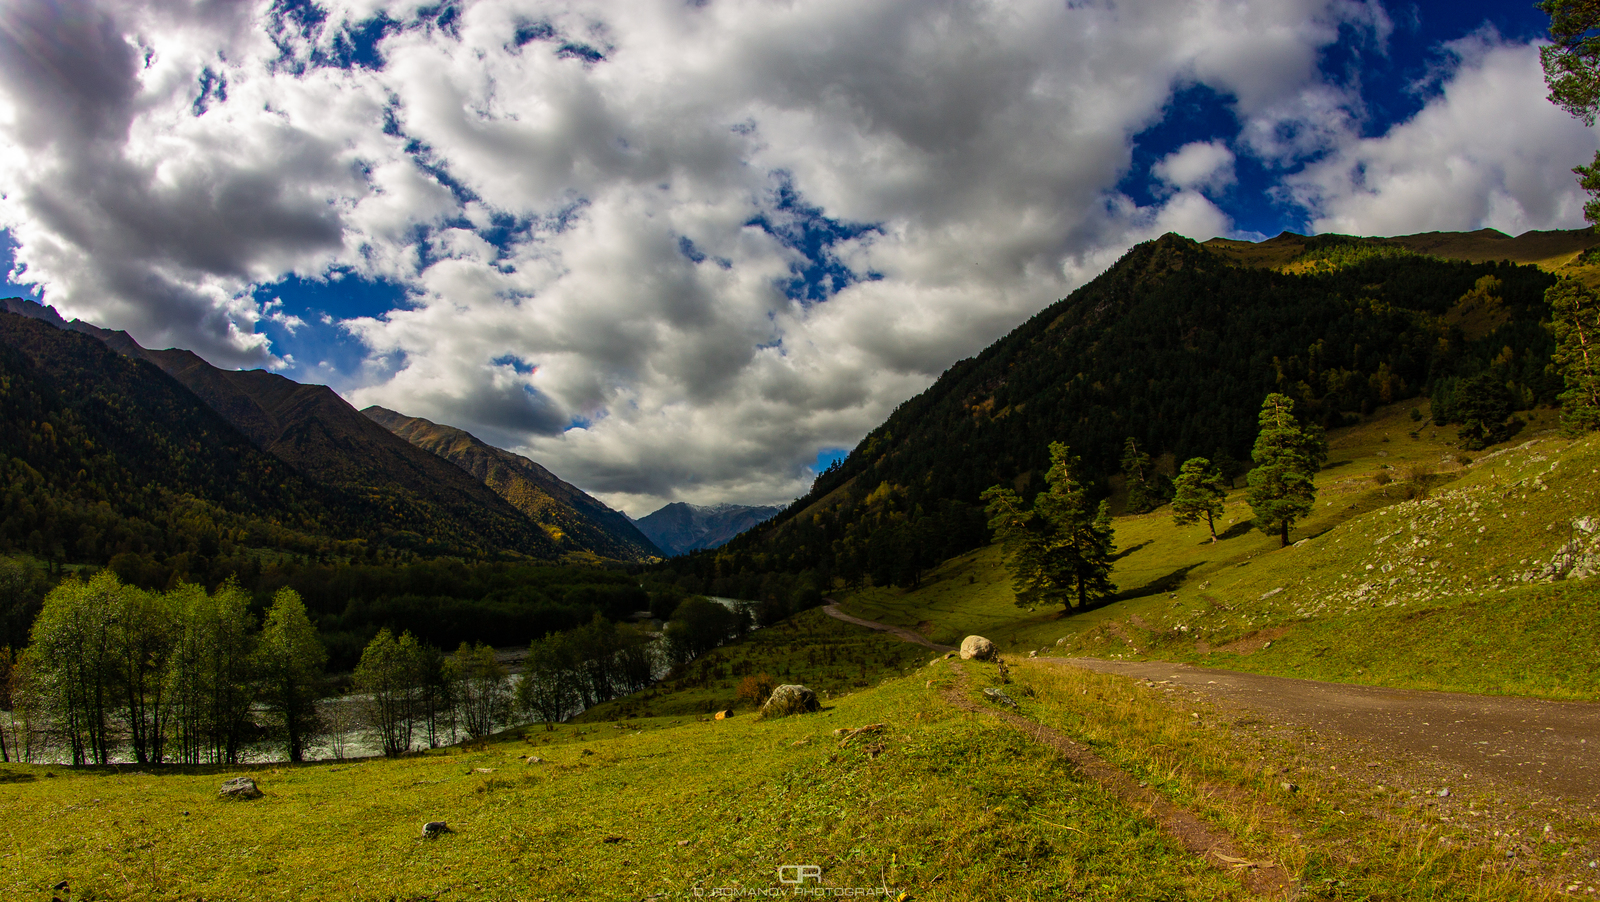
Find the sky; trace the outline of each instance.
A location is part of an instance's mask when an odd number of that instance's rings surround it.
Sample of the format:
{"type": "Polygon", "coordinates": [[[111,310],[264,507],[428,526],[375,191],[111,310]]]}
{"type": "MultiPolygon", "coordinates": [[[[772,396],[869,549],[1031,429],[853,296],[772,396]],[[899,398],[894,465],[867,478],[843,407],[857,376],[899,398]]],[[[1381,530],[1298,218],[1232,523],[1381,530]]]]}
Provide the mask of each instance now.
{"type": "Polygon", "coordinates": [[[638,517],[668,502],[782,504],[941,373],[1100,273],[1136,243],[1167,233],[1259,239],[1284,231],[1385,235],[1490,227],[1509,233],[1584,225],[1571,167],[1594,157],[1597,135],[1547,102],[1536,53],[1548,20],[1528,2],[1342,0],[573,0],[6,0],[0,14],[0,293],[30,297],[158,348],[188,347],[220,367],[263,368],[333,387],[358,408],[374,404],[459,427],[532,458],[615,507],[638,517]]]}

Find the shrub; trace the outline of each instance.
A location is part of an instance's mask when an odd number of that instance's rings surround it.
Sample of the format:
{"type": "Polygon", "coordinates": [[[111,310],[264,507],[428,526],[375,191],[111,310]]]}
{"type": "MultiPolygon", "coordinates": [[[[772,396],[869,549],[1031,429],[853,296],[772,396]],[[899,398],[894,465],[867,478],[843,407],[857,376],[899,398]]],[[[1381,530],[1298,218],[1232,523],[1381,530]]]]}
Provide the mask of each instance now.
{"type": "Polygon", "coordinates": [[[760,708],[768,699],[778,684],[773,677],[764,672],[759,674],[746,676],[739,685],[736,696],[738,702],[748,703],[755,708],[760,708]]]}

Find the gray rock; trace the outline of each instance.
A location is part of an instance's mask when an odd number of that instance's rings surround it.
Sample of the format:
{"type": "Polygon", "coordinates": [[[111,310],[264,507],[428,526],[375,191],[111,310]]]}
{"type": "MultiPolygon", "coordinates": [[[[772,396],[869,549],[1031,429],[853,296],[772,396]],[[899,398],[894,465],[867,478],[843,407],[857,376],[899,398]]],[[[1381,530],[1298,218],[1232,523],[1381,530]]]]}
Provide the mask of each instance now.
{"type": "Polygon", "coordinates": [[[814,691],[802,685],[794,684],[785,684],[775,688],[770,696],[760,709],[761,717],[778,717],[817,711],[820,706],[814,691]]]}
{"type": "Polygon", "coordinates": [[[1015,708],[1017,703],[1002,690],[993,687],[982,690],[985,696],[994,701],[1005,706],[1015,708]]]}
{"type": "Polygon", "coordinates": [[[990,661],[996,659],[998,653],[994,643],[983,637],[974,635],[964,638],[960,647],[960,657],[964,660],[990,661]]]}
{"type": "Polygon", "coordinates": [[[1036,658],[1039,654],[1037,650],[1030,650],[1028,656],[1030,658],[1036,658]]]}
{"type": "Polygon", "coordinates": [[[422,837],[429,839],[436,838],[444,834],[452,833],[455,831],[448,827],[447,823],[442,821],[434,821],[425,823],[422,828],[422,837]]]}
{"type": "Polygon", "coordinates": [[[255,799],[263,796],[263,792],[259,789],[252,778],[246,777],[237,777],[223,783],[218,795],[224,798],[243,800],[255,799]]]}

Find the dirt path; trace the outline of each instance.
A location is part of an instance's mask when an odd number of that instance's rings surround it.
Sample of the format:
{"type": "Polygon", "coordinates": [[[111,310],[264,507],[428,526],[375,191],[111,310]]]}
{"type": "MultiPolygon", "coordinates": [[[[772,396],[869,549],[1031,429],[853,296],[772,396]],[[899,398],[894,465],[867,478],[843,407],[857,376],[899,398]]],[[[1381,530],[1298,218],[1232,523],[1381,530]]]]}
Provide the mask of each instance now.
{"type": "Polygon", "coordinates": [[[1164,663],[1045,658],[1040,660],[1148,680],[1173,692],[1189,691],[1259,711],[1277,720],[1321,732],[1334,732],[1369,743],[1382,758],[1407,753],[1431,757],[1496,780],[1526,785],[1542,792],[1590,807],[1600,802],[1600,704],[1392,689],[1312,681],[1164,663]]]}
{"type": "Polygon", "coordinates": [[[969,713],[995,717],[1038,743],[1053,749],[1069,760],[1085,775],[1125,804],[1150,816],[1189,853],[1203,858],[1209,865],[1232,873],[1256,896],[1281,900],[1294,894],[1294,881],[1285,869],[1275,861],[1251,861],[1229,833],[1204,821],[1193,812],[1173,804],[1155,790],[1099,756],[1087,746],[1057,731],[1013,712],[980,704],[969,697],[966,672],[958,662],[951,662],[957,684],[942,693],[948,703],[969,713]]]}
{"type": "Polygon", "coordinates": [[[876,631],[889,633],[905,641],[921,645],[935,651],[944,652],[955,651],[953,647],[934,643],[920,634],[910,629],[862,619],[843,613],[833,601],[822,608],[827,615],[841,621],[864,627],[876,631]]]}

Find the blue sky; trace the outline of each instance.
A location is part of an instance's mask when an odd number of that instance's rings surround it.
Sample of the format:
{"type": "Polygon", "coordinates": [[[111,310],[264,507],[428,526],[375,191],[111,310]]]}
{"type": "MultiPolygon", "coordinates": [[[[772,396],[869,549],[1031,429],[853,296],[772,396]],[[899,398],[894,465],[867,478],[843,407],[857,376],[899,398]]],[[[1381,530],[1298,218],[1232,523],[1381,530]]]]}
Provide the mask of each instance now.
{"type": "Polygon", "coordinates": [[[157,347],[189,347],[223,367],[261,367],[333,386],[359,407],[371,402],[469,429],[636,513],[669,501],[781,503],[939,373],[1100,272],[1132,245],[1170,230],[1198,239],[1332,230],[1372,234],[1492,227],[1509,232],[1583,224],[1569,167],[1594,155],[1596,136],[1544,102],[1534,46],[1546,23],[1532,4],[1259,0],[1235,4],[988,2],[679,0],[481,0],[421,6],[400,0],[294,0],[200,8],[122,0],[16,0],[0,9],[0,257],[9,293],[39,299],[157,347]]]}

